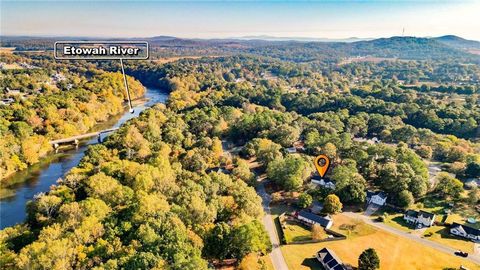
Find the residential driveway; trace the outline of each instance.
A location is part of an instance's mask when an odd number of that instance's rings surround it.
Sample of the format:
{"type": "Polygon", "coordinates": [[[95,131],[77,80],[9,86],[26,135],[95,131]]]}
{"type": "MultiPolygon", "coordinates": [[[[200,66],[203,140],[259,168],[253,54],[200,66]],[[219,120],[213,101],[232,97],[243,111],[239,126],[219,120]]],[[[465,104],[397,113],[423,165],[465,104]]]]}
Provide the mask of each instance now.
{"type": "Polygon", "coordinates": [[[427,227],[423,227],[419,229],[415,229],[410,233],[414,235],[415,235],[419,237],[422,237],[425,233],[428,228],[427,227]]]}
{"type": "Polygon", "coordinates": [[[283,256],[282,252],[280,248],[280,242],[278,238],[278,234],[274,223],[272,218],[269,204],[271,200],[270,196],[265,190],[265,188],[262,181],[257,188],[257,193],[262,199],[262,204],[264,209],[265,215],[262,220],[265,227],[268,233],[270,240],[272,244],[272,252],[270,253],[270,257],[273,263],[275,270],[288,270],[288,267],[283,256]]]}
{"type": "MultiPolygon", "coordinates": [[[[425,239],[413,234],[408,233],[379,222],[375,222],[368,217],[358,213],[350,212],[344,212],[344,214],[353,218],[357,218],[362,220],[368,224],[380,229],[391,233],[399,236],[407,238],[445,253],[456,256],[453,253],[457,250],[447,246],[425,239]]],[[[480,264],[480,256],[477,252],[476,254],[471,254],[465,259],[477,264],[480,264]]]]}
{"type": "Polygon", "coordinates": [[[365,211],[364,210],[364,215],[366,216],[370,216],[376,212],[377,211],[378,211],[381,206],[373,203],[370,203],[367,207],[365,211]]]}

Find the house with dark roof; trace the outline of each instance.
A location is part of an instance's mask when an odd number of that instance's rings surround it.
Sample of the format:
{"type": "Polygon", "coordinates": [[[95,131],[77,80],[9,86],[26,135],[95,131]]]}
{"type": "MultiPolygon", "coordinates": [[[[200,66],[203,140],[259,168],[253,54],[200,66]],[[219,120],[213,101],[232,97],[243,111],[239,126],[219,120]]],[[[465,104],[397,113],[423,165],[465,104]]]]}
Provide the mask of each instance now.
{"type": "Polygon", "coordinates": [[[314,175],[313,175],[311,179],[311,183],[316,184],[314,185],[319,185],[326,188],[334,190],[336,187],[335,182],[327,178],[323,178],[320,176],[316,174],[314,175]]]}
{"type": "Polygon", "coordinates": [[[331,249],[327,248],[323,248],[317,252],[315,257],[317,258],[317,259],[322,265],[326,270],[352,270],[351,266],[347,265],[345,265],[331,249]]]}
{"type": "Polygon", "coordinates": [[[455,222],[451,225],[450,229],[450,233],[456,236],[462,237],[468,239],[469,239],[475,242],[480,241],[480,230],[464,225],[455,222]]]}
{"type": "Polygon", "coordinates": [[[382,191],[376,192],[371,191],[367,191],[366,198],[367,198],[366,200],[367,204],[371,204],[370,203],[382,206],[385,205],[388,195],[382,191]]]}
{"type": "Polygon", "coordinates": [[[311,225],[318,224],[326,229],[329,229],[333,224],[333,223],[332,219],[328,216],[320,216],[312,213],[305,210],[300,210],[302,211],[297,212],[295,216],[297,219],[301,221],[311,225]]]}
{"type": "Polygon", "coordinates": [[[216,167],[212,168],[209,168],[204,171],[208,174],[212,172],[227,174],[228,174],[232,173],[227,169],[223,167],[216,167]]]}
{"type": "Polygon", "coordinates": [[[432,213],[421,210],[420,211],[412,210],[407,210],[404,215],[404,220],[408,223],[410,223],[415,225],[420,228],[423,227],[428,227],[432,226],[435,220],[436,215],[432,213]]]}

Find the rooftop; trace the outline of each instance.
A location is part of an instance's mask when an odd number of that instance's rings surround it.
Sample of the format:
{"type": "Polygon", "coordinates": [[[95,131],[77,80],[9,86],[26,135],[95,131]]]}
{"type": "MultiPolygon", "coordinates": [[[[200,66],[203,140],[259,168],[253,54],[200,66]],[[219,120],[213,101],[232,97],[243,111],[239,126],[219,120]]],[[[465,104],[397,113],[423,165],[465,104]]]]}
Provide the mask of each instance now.
{"type": "Polygon", "coordinates": [[[342,262],[334,252],[328,248],[324,248],[317,252],[317,258],[323,262],[324,264],[328,265],[330,269],[339,270],[343,270],[347,269],[343,264],[342,262]]]}
{"type": "Polygon", "coordinates": [[[387,198],[387,194],[385,192],[381,191],[375,192],[371,191],[367,191],[367,198],[370,198],[376,195],[382,198],[382,199],[386,199],[387,198]]]}
{"type": "Polygon", "coordinates": [[[428,218],[433,219],[435,216],[435,214],[421,210],[420,211],[412,210],[407,210],[405,213],[406,216],[414,217],[415,218],[419,218],[417,217],[421,216],[425,218],[428,218]]]}
{"type": "Polygon", "coordinates": [[[473,235],[480,236],[480,230],[463,224],[464,225],[455,222],[453,224],[452,222],[451,228],[457,228],[457,229],[465,231],[468,234],[473,235]]]}
{"type": "Polygon", "coordinates": [[[328,216],[326,217],[320,216],[312,213],[305,210],[302,210],[298,212],[298,216],[300,217],[300,216],[313,221],[319,224],[324,227],[326,227],[331,221],[331,220],[328,216]]]}

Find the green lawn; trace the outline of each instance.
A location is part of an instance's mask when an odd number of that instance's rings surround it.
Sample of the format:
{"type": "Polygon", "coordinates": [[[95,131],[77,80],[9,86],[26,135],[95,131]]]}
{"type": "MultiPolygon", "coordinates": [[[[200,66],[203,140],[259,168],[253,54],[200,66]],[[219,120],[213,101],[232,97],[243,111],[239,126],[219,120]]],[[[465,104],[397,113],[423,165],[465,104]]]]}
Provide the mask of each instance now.
{"type": "Polygon", "coordinates": [[[432,226],[425,231],[424,235],[426,239],[437,242],[450,247],[464,251],[470,253],[474,252],[474,243],[468,240],[451,235],[448,228],[441,226],[432,226]],[[430,233],[434,233],[432,235],[427,237],[426,235],[430,233]]]}
{"type": "MultiPolygon", "coordinates": [[[[291,212],[295,210],[295,208],[291,206],[284,204],[274,204],[270,205],[270,210],[274,224],[275,224],[278,238],[282,243],[282,237],[281,232],[282,230],[279,218],[280,215],[287,212],[291,212]]],[[[284,240],[288,241],[287,239],[284,240]]]]}
{"type": "Polygon", "coordinates": [[[375,229],[367,224],[363,221],[358,219],[353,219],[344,215],[335,215],[334,222],[331,230],[338,232],[344,235],[348,238],[354,238],[368,235],[374,233],[375,229]]]}
{"type": "MultiPolygon", "coordinates": [[[[470,253],[473,252],[474,246],[473,242],[465,239],[452,236],[449,232],[449,229],[443,226],[433,226],[425,230],[423,234],[424,237],[429,240],[434,241],[453,248],[462,250],[470,253]],[[430,236],[426,236],[430,233],[433,234],[430,236]]],[[[384,223],[394,228],[402,230],[408,232],[415,232],[414,228],[404,221],[402,214],[394,213],[384,210],[378,212],[374,218],[383,214],[386,213],[387,215],[384,223]]],[[[465,218],[464,218],[458,214],[451,214],[446,218],[446,223],[450,223],[456,222],[461,224],[465,223],[465,218]]],[[[437,221],[441,221],[444,215],[439,213],[436,218],[437,221]]],[[[438,212],[442,212],[438,206],[429,209],[426,211],[431,211],[436,208],[438,212]]]]}
{"type": "Polygon", "coordinates": [[[287,243],[289,243],[297,241],[305,241],[310,240],[312,239],[311,234],[310,228],[304,225],[298,224],[300,223],[290,222],[286,222],[285,227],[283,230],[284,232],[287,243]]]}
{"type": "Polygon", "coordinates": [[[424,198],[420,200],[421,206],[419,207],[416,205],[413,206],[412,209],[419,210],[423,210],[437,215],[441,215],[445,214],[445,210],[449,209],[451,208],[446,201],[432,195],[428,195],[424,197],[424,198]]]}
{"type": "Polygon", "coordinates": [[[379,210],[373,217],[372,215],[372,219],[376,219],[380,216],[381,216],[385,215],[386,217],[384,221],[384,223],[394,228],[408,232],[412,231],[412,227],[403,219],[403,214],[401,214],[393,212],[389,212],[385,210],[379,210]]]}

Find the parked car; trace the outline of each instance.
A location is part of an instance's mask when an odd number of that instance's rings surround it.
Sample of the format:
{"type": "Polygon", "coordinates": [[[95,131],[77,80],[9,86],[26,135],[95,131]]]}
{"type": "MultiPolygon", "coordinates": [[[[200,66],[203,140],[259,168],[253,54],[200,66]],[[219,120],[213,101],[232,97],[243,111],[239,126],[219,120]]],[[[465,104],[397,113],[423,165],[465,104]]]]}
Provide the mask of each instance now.
{"type": "Polygon", "coordinates": [[[468,253],[467,252],[463,252],[459,250],[457,250],[454,254],[458,256],[464,257],[468,257],[468,253]]]}

